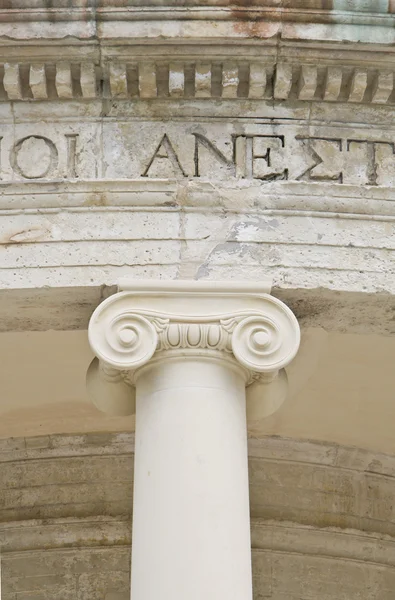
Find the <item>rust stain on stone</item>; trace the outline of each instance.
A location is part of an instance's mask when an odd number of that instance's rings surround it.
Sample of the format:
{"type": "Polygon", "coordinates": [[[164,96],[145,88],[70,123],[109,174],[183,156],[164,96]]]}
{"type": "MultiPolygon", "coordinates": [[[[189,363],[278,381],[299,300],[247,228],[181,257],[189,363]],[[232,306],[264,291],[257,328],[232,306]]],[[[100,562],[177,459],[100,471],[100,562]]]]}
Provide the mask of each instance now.
{"type": "MultiPolygon", "coordinates": [[[[261,0],[234,0],[233,5],[232,15],[236,23],[234,28],[236,33],[251,37],[267,38],[271,38],[280,33],[282,23],[286,22],[288,27],[292,27],[293,22],[300,24],[310,22],[310,17],[314,14],[314,20],[318,22],[325,22],[332,21],[330,12],[334,10],[334,0],[280,0],[276,5],[268,6],[266,11],[260,13],[256,8],[262,6],[261,0]]],[[[395,9],[395,0],[390,0],[393,4],[395,9]]]]}
{"type": "Polygon", "coordinates": [[[47,237],[50,233],[49,229],[38,226],[37,227],[33,226],[16,232],[9,236],[4,240],[0,240],[0,244],[6,246],[10,244],[29,243],[37,241],[42,240],[42,238],[47,237]]]}
{"type": "Polygon", "coordinates": [[[107,196],[105,192],[95,192],[91,194],[90,194],[87,199],[84,203],[84,206],[88,206],[92,207],[97,206],[106,206],[108,205],[108,201],[107,196]]]}
{"type": "Polygon", "coordinates": [[[301,0],[297,1],[291,0],[284,0],[284,7],[289,8],[309,10],[334,10],[334,0],[310,0],[306,2],[306,0],[301,0]]]}
{"type": "Polygon", "coordinates": [[[264,13],[264,19],[257,11],[251,10],[255,7],[244,0],[236,0],[236,7],[232,11],[232,15],[235,21],[234,29],[236,34],[248,37],[256,37],[265,39],[274,37],[278,33],[279,29],[278,21],[279,21],[281,17],[280,10],[274,9],[264,13]]]}

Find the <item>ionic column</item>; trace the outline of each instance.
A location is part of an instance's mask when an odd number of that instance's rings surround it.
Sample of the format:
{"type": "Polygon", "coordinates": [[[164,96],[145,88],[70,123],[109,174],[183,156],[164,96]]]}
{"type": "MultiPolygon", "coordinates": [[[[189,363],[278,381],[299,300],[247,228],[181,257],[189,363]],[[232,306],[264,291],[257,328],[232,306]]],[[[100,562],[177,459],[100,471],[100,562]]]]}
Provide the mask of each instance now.
{"type": "Polygon", "coordinates": [[[268,286],[190,282],[150,283],[123,284],[120,292],[104,301],[93,314],[89,328],[90,344],[97,357],[88,371],[88,389],[97,407],[113,414],[136,414],[132,555],[132,578],[131,597],[135,600],[251,600],[252,594],[247,448],[246,403],[256,412],[261,404],[263,414],[271,413],[287,394],[284,368],[297,353],[300,338],[298,324],[292,312],[281,302],[268,294],[268,286]]]}

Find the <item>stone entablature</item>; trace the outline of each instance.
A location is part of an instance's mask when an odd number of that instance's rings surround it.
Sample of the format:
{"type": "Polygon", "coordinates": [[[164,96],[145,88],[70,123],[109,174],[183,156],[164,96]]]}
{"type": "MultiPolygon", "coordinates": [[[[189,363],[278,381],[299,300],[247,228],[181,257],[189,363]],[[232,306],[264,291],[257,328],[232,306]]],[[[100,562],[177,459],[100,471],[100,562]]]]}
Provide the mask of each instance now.
{"type": "Polygon", "coordinates": [[[86,327],[91,310],[121,277],[180,279],[273,279],[275,294],[286,294],[288,304],[314,319],[314,324],[339,327],[337,315],[342,311],[341,328],[355,326],[358,303],[358,331],[373,327],[367,306],[381,311],[374,330],[392,331],[394,233],[395,133],[393,129],[394,77],[393,44],[395,32],[393,3],[337,0],[326,2],[265,0],[258,5],[234,6],[224,0],[199,7],[199,3],[91,2],[29,2],[10,0],[1,12],[0,37],[2,52],[0,72],[0,243],[3,250],[0,270],[3,292],[0,302],[1,329],[86,327]],[[51,308],[37,314],[33,290],[40,290],[40,303],[51,308]],[[64,288],[74,309],[64,311],[64,288]],[[22,309],[10,315],[9,302],[22,309]],[[304,304],[307,291],[315,306],[304,304]]]}
{"type": "MultiPolygon", "coordinates": [[[[323,288],[362,293],[393,292],[392,269],[395,165],[394,134],[391,125],[371,124],[369,131],[361,122],[328,124],[326,119],[335,115],[335,107],[324,115],[317,113],[314,126],[308,124],[305,110],[261,107],[261,114],[278,114],[277,119],[258,117],[256,110],[247,118],[231,116],[234,109],[220,108],[230,114],[208,119],[212,104],[198,108],[207,113],[207,118],[178,117],[173,123],[136,118],[115,108],[109,118],[93,115],[83,122],[71,106],[67,117],[55,119],[43,113],[49,108],[39,102],[40,120],[3,118],[1,150],[0,240],[4,248],[2,267],[3,288],[10,288],[29,287],[48,285],[49,271],[36,270],[41,265],[51,270],[51,287],[110,285],[134,270],[137,278],[146,276],[156,278],[160,273],[170,278],[225,278],[231,264],[236,278],[272,277],[276,288],[323,288]]],[[[350,119],[349,111],[337,111],[336,119],[350,119]]],[[[367,120],[377,118],[377,113],[369,113],[367,120]]]]}

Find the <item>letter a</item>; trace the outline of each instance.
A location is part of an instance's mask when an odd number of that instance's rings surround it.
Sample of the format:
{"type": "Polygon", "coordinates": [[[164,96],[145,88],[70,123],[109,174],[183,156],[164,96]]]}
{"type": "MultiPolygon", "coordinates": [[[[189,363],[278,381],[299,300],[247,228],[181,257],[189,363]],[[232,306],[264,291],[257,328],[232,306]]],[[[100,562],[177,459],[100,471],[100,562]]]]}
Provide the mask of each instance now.
{"type": "Polygon", "coordinates": [[[148,173],[155,159],[160,158],[169,160],[171,164],[173,170],[175,174],[180,174],[184,177],[187,177],[187,175],[183,169],[176,153],[167,135],[168,134],[164,134],[160,142],[141,177],[149,177],[148,173]]]}

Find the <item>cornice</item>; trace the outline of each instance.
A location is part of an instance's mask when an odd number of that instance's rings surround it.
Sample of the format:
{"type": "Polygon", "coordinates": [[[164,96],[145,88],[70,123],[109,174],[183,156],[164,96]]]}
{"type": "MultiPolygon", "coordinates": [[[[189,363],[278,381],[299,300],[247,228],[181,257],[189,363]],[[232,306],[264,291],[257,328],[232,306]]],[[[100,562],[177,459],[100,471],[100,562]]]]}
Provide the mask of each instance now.
{"type": "Polygon", "coordinates": [[[64,21],[80,20],[84,21],[93,20],[98,21],[122,18],[139,19],[155,18],[159,16],[170,19],[182,18],[187,14],[189,19],[209,18],[251,20],[263,19],[278,22],[292,22],[364,25],[378,25],[392,27],[394,8],[390,2],[386,3],[372,1],[370,6],[362,5],[356,0],[347,3],[346,10],[339,8],[340,3],[305,0],[292,1],[284,0],[265,0],[236,3],[229,0],[213,0],[209,3],[204,3],[198,0],[185,0],[181,3],[176,0],[154,0],[148,3],[143,0],[73,0],[67,3],[63,0],[52,0],[50,7],[46,0],[10,0],[0,12],[4,20],[13,21],[37,21],[41,20],[64,21]]]}
{"type": "Polygon", "coordinates": [[[152,2],[117,0],[74,0],[71,4],[62,0],[53,0],[49,9],[47,1],[8,0],[0,15],[0,101],[36,100],[90,100],[94,98],[135,100],[164,98],[177,99],[213,98],[343,102],[375,104],[393,104],[395,100],[393,46],[395,42],[395,6],[389,2],[371,2],[370,8],[358,1],[344,3],[348,10],[339,10],[340,2],[268,0],[234,5],[224,0],[203,6],[201,2],[152,2]]]}
{"type": "Polygon", "coordinates": [[[43,0],[36,0],[33,4],[24,0],[8,0],[5,8],[0,9],[0,44],[26,43],[61,40],[67,38],[67,45],[77,40],[106,45],[113,40],[130,45],[139,40],[168,41],[172,44],[182,40],[238,41],[246,40],[250,43],[259,43],[265,40],[289,40],[296,45],[304,41],[321,43],[331,41],[344,48],[350,42],[378,47],[393,44],[395,37],[394,25],[395,17],[393,4],[373,1],[368,9],[364,9],[359,0],[343,3],[347,10],[341,10],[342,2],[337,0],[327,2],[303,0],[295,3],[284,0],[262,0],[258,2],[231,3],[226,0],[219,1],[213,0],[208,4],[195,1],[153,1],[149,5],[141,0],[90,1],[86,0],[74,0],[71,5],[61,0],[54,0],[49,4],[43,0]]]}

